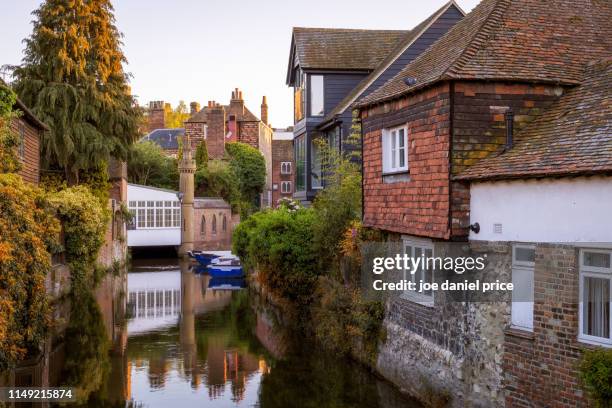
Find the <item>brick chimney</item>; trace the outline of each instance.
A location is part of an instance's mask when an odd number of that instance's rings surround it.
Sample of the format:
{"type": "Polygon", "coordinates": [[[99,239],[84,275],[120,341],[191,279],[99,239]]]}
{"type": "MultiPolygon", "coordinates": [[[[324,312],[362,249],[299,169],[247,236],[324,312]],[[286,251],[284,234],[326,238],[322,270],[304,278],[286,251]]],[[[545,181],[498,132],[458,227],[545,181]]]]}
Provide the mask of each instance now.
{"type": "Polygon", "coordinates": [[[261,110],[261,116],[260,118],[261,120],[264,124],[268,125],[268,112],[267,97],[264,95],[262,99],[261,110]]]}
{"type": "Polygon", "coordinates": [[[196,113],[200,111],[200,104],[197,102],[194,101],[190,103],[190,115],[194,115],[196,113]]]}
{"type": "Polygon", "coordinates": [[[214,101],[209,101],[208,106],[207,120],[208,122],[207,145],[209,158],[214,159],[221,159],[224,155],[226,128],[226,112],[224,107],[214,101]]]}
{"type": "Polygon", "coordinates": [[[232,92],[232,96],[230,102],[230,109],[229,107],[230,112],[241,118],[244,113],[244,101],[242,95],[242,91],[238,88],[234,88],[236,89],[232,92]]]}
{"type": "Polygon", "coordinates": [[[165,106],[164,101],[150,101],[149,104],[147,121],[147,125],[148,133],[156,129],[161,129],[165,128],[165,124],[164,107],[165,106]]]}

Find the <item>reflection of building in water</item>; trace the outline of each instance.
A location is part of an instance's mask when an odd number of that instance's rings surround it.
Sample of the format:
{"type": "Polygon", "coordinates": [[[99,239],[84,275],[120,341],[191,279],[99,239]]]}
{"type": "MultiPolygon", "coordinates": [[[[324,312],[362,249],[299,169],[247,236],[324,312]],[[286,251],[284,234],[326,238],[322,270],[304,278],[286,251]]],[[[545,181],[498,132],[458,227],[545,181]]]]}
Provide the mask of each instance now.
{"type": "Polygon", "coordinates": [[[128,313],[131,318],[128,322],[128,334],[132,335],[175,325],[178,321],[181,306],[180,275],[176,270],[167,272],[155,272],[131,273],[128,277],[128,313]]]}

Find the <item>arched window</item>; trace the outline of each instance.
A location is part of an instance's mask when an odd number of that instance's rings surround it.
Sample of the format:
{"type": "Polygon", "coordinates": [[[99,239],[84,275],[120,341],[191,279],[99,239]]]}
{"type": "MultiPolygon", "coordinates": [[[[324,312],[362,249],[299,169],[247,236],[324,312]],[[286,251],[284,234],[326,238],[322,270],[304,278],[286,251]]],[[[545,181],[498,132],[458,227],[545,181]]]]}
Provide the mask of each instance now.
{"type": "Polygon", "coordinates": [[[201,225],[200,232],[201,236],[205,236],[206,234],[206,220],[204,215],[202,215],[201,220],[201,225]]]}
{"type": "Polygon", "coordinates": [[[212,233],[215,234],[216,234],[217,230],[217,226],[216,215],[213,215],[212,226],[212,233]]]}
{"type": "Polygon", "coordinates": [[[222,228],[223,232],[227,231],[227,220],[226,215],[223,215],[222,226],[222,228]]]}

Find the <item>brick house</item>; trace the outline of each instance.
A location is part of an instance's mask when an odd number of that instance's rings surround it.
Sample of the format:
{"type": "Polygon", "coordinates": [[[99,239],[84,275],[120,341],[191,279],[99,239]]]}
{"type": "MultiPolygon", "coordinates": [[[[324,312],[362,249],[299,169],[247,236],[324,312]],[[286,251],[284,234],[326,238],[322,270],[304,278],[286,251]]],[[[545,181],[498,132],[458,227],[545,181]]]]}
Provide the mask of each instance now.
{"type": "Polygon", "coordinates": [[[276,206],[278,202],[281,198],[291,198],[293,193],[293,186],[294,170],[295,166],[293,152],[293,134],[291,129],[275,129],[272,142],[272,205],[276,206]]]}
{"type": "Polygon", "coordinates": [[[38,184],[40,180],[40,143],[43,132],[47,131],[50,129],[42,122],[17,98],[14,108],[14,110],[20,113],[20,116],[12,121],[10,126],[11,130],[19,136],[18,155],[21,161],[22,167],[19,173],[25,181],[35,184],[38,184]]]}
{"type": "Polygon", "coordinates": [[[583,347],[612,347],[610,312],[612,280],[612,147],[612,106],[606,101],[612,90],[612,60],[591,63],[580,85],[567,91],[561,98],[515,137],[511,146],[501,154],[483,159],[455,178],[470,182],[470,215],[472,224],[479,223],[480,232],[470,232],[470,240],[487,247],[494,246],[498,252],[505,251],[516,293],[529,290],[529,302],[519,301],[512,304],[504,340],[503,366],[507,406],[531,405],[544,406],[555,400],[556,406],[583,406],[587,403],[578,380],[577,365],[583,347]]]}
{"type": "Polygon", "coordinates": [[[226,105],[222,105],[214,101],[209,101],[207,106],[194,113],[194,103],[191,104],[192,116],[184,123],[185,129],[185,134],[189,136],[194,150],[202,140],[206,140],[209,159],[221,159],[225,155],[225,142],[238,142],[245,143],[259,150],[265,158],[266,166],[266,183],[261,199],[262,206],[269,206],[271,197],[272,178],[271,174],[272,164],[272,129],[268,123],[268,108],[266,96],[262,97],[261,112],[261,119],[257,117],[245,106],[242,91],[237,88],[232,92],[230,103],[226,105]]]}
{"type": "MultiPolygon", "coordinates": [[[[473,239],[472,249],[509,254],[505,264],[500,262],[500,276],[513,276],[512,256],[506,245],[484,245],[481,241],[504,241],[487,238],[503,217],[508,225],[524,219],[510,233],[531,228],[524,218],[512,219],[533,210],[528,203],[511,210],[503,203],[513,202],[514,192],[482,188],[482,183],[468,181],[503,172],[505,168],[529,158],[532,174],[526,176],[549,177],[565,162],[565,171],[576,175],[610,172],[610,106],[597,106],[610,91],[609,74],[593,81],[605,90],[585,103],[576,102],[594,90],[585,70],[590,61],[608,57],[611,49],[610,3],[585,0],[577,2],[522,0],[484,0],[442,37],[399,72],[394,78],[357,102],[362,122],[363,163],[364,225],[387,232],[388,242],[397,242],[408,255],[433,254],[445,243],[473,239]],[[576,132],[569,121],[571,109],[595,113],[593,125],[576,132]],[[545,133],[565,115],[568,121],[554,133],[545,133]],[[517,136],[516,151],[507,141],[512,128],[517,136]],[[538,151],[549,154],[548,161],[533,155],[538,151]],[[481,235],[469,231],[476,228],[473,222],[479,222],[481,235]],[[567,131],[566,139],[558,139],[560,131],[567,131]],[[557,141],[556,150],[547,150],[557,141]]],[[[382,374],[417,396],[447,395],[452,406],[583,406],[586,398],[578,387],[574,365],[578,356],[577,255],[584,252],[550,244],[568,239],[568,235],[554,233],[546,239],[519,233],[506,236],[505,241],[529,241],[522,266],[540,268],[542,275],[535,279],[536,297],[533,334],[521,337],[512,327],[512,302],[494,304],[447,302],[443,293],[420,294],[406,293],[389,298],[386,325],[388,338],[380,353],[378,364],[382,374]],[[550,283],[551,275],[565,286],[566,293],[550,283]],[[567,266],[563,271],[554,271],[554,262],[567,266]],[[540,242],[533,254],[531,241],[540,242]]],[[[609,200],[610,178],[581,183],[581,193],[602,182],[602,197],[609,200]]],[[[436,280],[433,271],[421,271],[417,279],[436,280]]],[[[551,219],[539,229],[559,230],[551,219]]],[[[556,186],[552,189],[562,195],[563,187],[556,186]]],[[[608,235],[583,235],[602,239],[608,235]]],[[[602,283],[597,290],[603,295],[602,283]]]]}
{"type": "Polygon", "coordinates": [[[450,1],[411,30],[372,30],[293,27],[286,83],[294,89],[294,145],[296,162],[294,198],[309,204],[324,185],[324,172],[320,150],[316,141],[322,137],[330,147],[345,154],[359,148],[348,139],[354,131],[352,103],[358,99],[369,94],[393,77],[405,66],[445,33],[463,17],[464,13],[454,1],[450,1]]]}

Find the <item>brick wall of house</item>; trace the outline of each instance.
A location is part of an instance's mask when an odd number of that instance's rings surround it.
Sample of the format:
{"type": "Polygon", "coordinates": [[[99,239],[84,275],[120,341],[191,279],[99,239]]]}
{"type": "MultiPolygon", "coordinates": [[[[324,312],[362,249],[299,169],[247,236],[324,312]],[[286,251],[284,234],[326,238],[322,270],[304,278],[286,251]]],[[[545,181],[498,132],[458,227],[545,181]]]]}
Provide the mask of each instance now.
{"type": "MultiPolygon", "coordinates": [[[[189,136],[192,143],[192,148],[194,149],[205,139],[204,130],[205,123],[193,122],[184,122],[185,131],[185,135],[189,136]]],[[[176,153],[175,151],[171,153],[176,153]]],[[[167,151],[170,152],[170,150],[167,151]]]]}
{"type": "Polygon", "coordinates": [[[582,349],[586,345],[578,343],[577,338],[579,330],[579,291],[578,248],[566,245],[538,244],[536,248],[536,255],[534,271],[534,329],[532,334],[507,329],[505,337],[503,367],[505,375],[506,401],[507,406],[516,407],[551,406],[562,408],[589,406],[584,393],[580,386],[577,368],[582,349]]]}
{"type": "Polygon", "coordinates": [[[208,116],[208,125],[207,144],[208,154],[210,159],[219,159],[223,158],[225,151],[226,120],[226,112],[223,106],[217,106],[209,107],[208,116]]]}
{"type": "Polygon", "coordinates": [[[469,222],[469,186],[463,182],[449,181],[449,165],[454,176],[484,157],[501,150],[505,144],[506,136],[504,113],[510,108],[514,111],[514,128],[516,133],[562,94],[562,88],[555,86],[474,82],[464,82],[441,84],[395,101],[379,105],[362,112],[364,143],[364,221],[366,225],[389,231],[443,239],[467,237],[469,222]],[[403,125],[407,123],[409,144],[409,180],[400,182],[385,182],[382,175],[382,129],[403,125]],[[452,138],[452,147],[449,160],[449,142],[452,138]],[[451,127],[453,135],[449,137],[451,127]]]}
{"type": "Polygon", "coordinates": [[[16,133],[22,146],[18,146],[18,155],[21,160],[22,168],[19,173],[25,181],[38,185],[40,178],[40,130],[32,125],[22,117],[12,121],[11,126],[11,130],[16,133]]]}
{"type": "Polygon", "coordinates": [[[281,197],[291,197],[293,192],[293,182],[295,167],[294,163],[293,140],[272,140],[272,182],[273,186],[272,197],[272,204],[275,205],[281,197]],[[292,181],[292,188],[290,193],[281,194],[281,181],[292,181]],[[291,162],[291,174],[281,174],[281,162],[291,162]]]}
{"type": "MultiPolygon", "coordinates": [[[[461,81],[454,84],[452,115],[453,134],[452,138],[451,169],[453,175],[458,174],[479,160],[503,149],[506,142],[506,128],[504,114],[510,108],[514,113],[514,132],[517,132],[562,94],[561,87],[543,85],[472,82],[461,81]]],[[[452,237],[464,237],[468,236],[469,214],[469,185],[459,182],[452,182],[451,187],[452,237]]]]}
{"type": "Polygon", "coordinates": [[[244,143],[248,144],[253,147],[257,149],[259,148],[259,122],[243,121],[238,123],[239,130],[238,133],[238,141],[244,143]]]}
{"type": "Polygon", "coordinates": [[[364,138],[363,155],[364,189],[365,198],[364,207],[364,225],[390,231],[439,238],[448,238],[449,179],[448,174],[449,128],[449,84],[442,84],[424,91],[387,104],[377,106],[362,113],[362,122],[364,138]],[[386,183],[382,174],[382,128],[399,126],[407,123],[409,139],[408,161],[410,169],[409,181],[386,183]]]}

